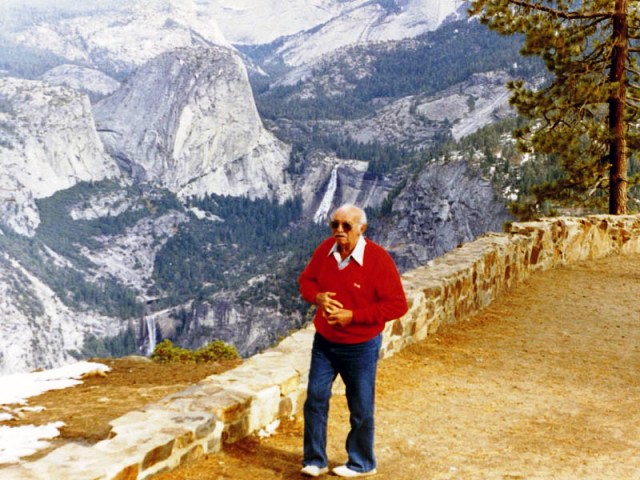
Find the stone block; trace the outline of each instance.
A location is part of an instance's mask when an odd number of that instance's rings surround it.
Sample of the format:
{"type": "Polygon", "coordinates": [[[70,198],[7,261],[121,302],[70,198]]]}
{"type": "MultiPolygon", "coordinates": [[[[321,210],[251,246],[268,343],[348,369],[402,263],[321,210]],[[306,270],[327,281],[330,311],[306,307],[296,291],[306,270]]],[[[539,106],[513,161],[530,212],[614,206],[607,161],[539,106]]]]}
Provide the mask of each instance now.
{"type": "Polygon", "coordinates": [[[301,413],[306,399],[307,383],[298,385],[297,389],[281,399],[280,410],[281,413],[280,418],[286,418],[301,413]]]}
{"type": "Polygon", "coordinates": [[[294,412],[292,399],[288,396],[286,396],[281,398],[279,405],[277,417],[280,418],[287,418],[292,416],[294,412]]]}
{"type": "Polygon", "coordinates": [[[162,423],[170,421],[177,413],[167,410],[150,407],[143,410],[138,410],[129,412],[111,421],[110,424],[112,427],[110,437],[132,434],[136,436],[143,434],[150,429],[152,431],[157,429],[156,426],[162,423]]]}
{"type": "Polygon", "coordinates": [[[290,335],[284,339],[276,346],[271,350],[287,354],[303,351],[310,351],[315,333],[315,329],[311,323],[310,325],[290,335]]]}
{"type": "Polygon", "coordinates": [[[236,422],[241,418],[247,416],[252,400],[252,396],[250,392],[246,391],[240,391],[236,389],[228,388],[218,391],[210,397],[210,406],[211,410],[219,420],[225,423],[236,422]]]}
{"type": "Polygon", "coordinates": [[[112,480],[137,480],[139,475],[139,467],[136,463],[136,465],[127,466],[113,477],[112,476],[112,480]]]}
{"type": "Polygon", "coordinates": [[[257,431],[272,423],[277,417],[280,406],[280,400],[281,398],[279,386],[273,386],[256,392],[250,407],[249,426],[250,433],[257,431]]]}
{"type": "Polygon", "coordinates": [[[391,335],[398,336],[402,336],[404,332],[404,328],[403,323],[401,319],[397,319],[391,322],[390,322],[392,326],[391,335]]]}
{"type": "Polygon", "coordinates": [[[226,423],[221,437],[223,443],[233,443],[249,435],[251,432],[249,428],[249,419],[247,415],[235,421],[226,423]]]}
{"type": "Polygon", "coordinates": [[[73,444],[66,444],[53,451],[44,457],[28,464],[26,468],[31,476],[24,476],[25,480],[30,478],[48,480],[84,479],[91,480],[101,480],[118,478],[123,480],[136,479],[140,469],[139,463],[142,457],[140,454],[136,455],[137,449],[135,448],[125,453],[104,452],[88,446],[73,444]]]}
{"type": "MultiPolygon", "coordinates": [[[[300,372],[291,366],[289,356],[277,351],[269,351],[264,353],[256,355],[250,359],[243,365],[249,373],[259,373],[266,381],[265,385],[278,385],[282,395],[286,395],[297,387],[300,382],[300,372]]],[[[306,365],[309,362],[308,355],[305,355],[306,365]]]]}
{"type": "Polygon", "coordinates": [[[46,478],[41,476],[34,472],[30,471],[28,463],[27,465],[12,465],[0,468],[0,478],[3,480],[47,480],[46,478]]]}
{"type": "Polygon", "coordinates": [[[189,463],[187,462],[192,462],[203,457],[205,452],[202,445],[197,445],[192,448],[183,454],[180,458],[180,464],[189,463]]]}
{"type": "Polygon", "coordinates": [[[214,435],[209,438],[206,442],[206,446],[207,452],[211,452],[215,453],[221,451],[222,449],[222,430],[219,435],[214,435]]]}
{"type": "Polygon", "coordinates": [[[195,431],[195,435],[196,441],[210,436],[216,431],[216,428],[220,428],[221,422],[218,421],[214,415],[210,417],[201,423],[197,426],[195,431]]]}

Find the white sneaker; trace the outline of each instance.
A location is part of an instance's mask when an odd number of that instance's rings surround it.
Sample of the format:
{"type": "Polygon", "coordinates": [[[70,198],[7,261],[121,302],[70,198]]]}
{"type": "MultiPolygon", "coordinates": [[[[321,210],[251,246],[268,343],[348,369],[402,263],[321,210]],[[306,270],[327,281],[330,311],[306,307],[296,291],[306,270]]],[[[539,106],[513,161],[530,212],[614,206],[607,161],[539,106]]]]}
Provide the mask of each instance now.
{"type": "Polygon", "coordinates": [[[344,465],[333,468],[333,473],[338,476],[348,478],[360,477],[371,476],[377,474],[377,470],[375,468],[369,471],[365,472],[361,472],[355,471],[344,465]]]}
{"type": "Polygon", "coordinates": [[[328,467],[321,467],[323,468],[313,465],[307,465],[301,469],[301,474],[306,476],[313,477],[318,477],[321,475],[328,473],[329,470],[328,467]]]}

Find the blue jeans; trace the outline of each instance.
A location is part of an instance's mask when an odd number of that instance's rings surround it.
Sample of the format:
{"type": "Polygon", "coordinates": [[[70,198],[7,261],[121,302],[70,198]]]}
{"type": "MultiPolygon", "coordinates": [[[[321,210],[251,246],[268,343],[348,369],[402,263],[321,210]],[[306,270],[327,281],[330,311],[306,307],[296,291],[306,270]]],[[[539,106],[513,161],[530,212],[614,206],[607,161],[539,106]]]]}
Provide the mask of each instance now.
{"type": "Polygon", "coordinates": [[[339,344],[330,342],[316,333],[312,348],[307,397],[304,406],[304,438],[303,465],[328,466],[326,451],[327,424],[332,385],[338,374],[342,377],[346,388],[346,396],[350,413],[350,430],[346,442],[348,457],[347,466],[354,471],[365,472],[376,468],[376,461],[374,453],[374,408],[376,372],[381,344],[381,335],[360,344],[339,344]]]}

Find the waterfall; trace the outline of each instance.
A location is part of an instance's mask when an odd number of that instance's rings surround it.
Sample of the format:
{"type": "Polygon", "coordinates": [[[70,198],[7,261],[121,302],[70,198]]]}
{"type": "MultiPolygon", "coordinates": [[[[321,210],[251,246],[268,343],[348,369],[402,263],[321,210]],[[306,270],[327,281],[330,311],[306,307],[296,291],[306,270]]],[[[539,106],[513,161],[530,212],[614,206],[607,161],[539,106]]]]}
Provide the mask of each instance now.
{"type": "Polygon", "coordinates": [[[326,191],[314,216],[313,221],[317,224],[322,223],[327,217],[332,204],[337,187],[337,175],[338,167],[336,164],[332,169],[328,185],[326,191]]]}
{"type": "Polygon", "coordinates": [[[148,342],[147,355],[151,355],[155,349],[156,343],[157,327],[155,319],[152,317],[145,317],[145,321],[147,332],[148,338],[148,342]]]}

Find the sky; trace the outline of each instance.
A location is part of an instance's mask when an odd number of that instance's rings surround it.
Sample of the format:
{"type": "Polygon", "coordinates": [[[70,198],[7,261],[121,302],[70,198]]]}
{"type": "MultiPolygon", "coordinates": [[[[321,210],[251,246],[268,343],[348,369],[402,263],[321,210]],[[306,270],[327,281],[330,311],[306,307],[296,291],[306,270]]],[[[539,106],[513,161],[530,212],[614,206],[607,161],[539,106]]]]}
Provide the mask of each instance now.
{"type": "MultiPolygon", "coordinates": [[[[106,365],[92,362],[80,362],[50,370],[30,373],[9,375],[0,377],[0,421],[6,421],[17,415],[22,411],[40,410],[44,407],[29,404],[28,399],[47,391],[68,388],[82,383],[81,378],[89,374],[100,373],[107,373],[110,369],[106,365]]],[[[0,426],[0,464],[15,463],[22,457],[30,455],[49,445],[48,440],[59,436],[59,429],[65,424],[61,422],[53,422],[46,425],[38,426],[29,425],[17,427],[0,426]]]]}

